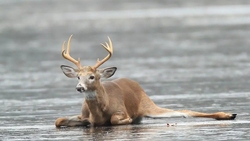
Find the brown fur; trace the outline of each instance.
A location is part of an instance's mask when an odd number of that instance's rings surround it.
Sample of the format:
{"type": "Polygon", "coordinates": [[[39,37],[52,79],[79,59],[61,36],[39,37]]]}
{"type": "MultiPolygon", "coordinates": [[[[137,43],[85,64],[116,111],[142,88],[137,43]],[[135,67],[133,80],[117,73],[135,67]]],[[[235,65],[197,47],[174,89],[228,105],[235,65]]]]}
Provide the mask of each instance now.
{"type": "Polygon", "coordinates": [[[145,93],[138,83],[132,80],[124,78],[120,78],[122,79],[117,79],[113,81],[103,82],[102,84],[99,80],[99,87],[96,91],[97,96],[96,100],[85,100],[82,107],[82,114],[76,118],[58,118],[55,124],[57,127],[64,126],[82,126],[90,124],[94,126],[109,125],[129,124],[136,120],[146,116],[154,118],[155,115],[162,114],[170,112],[178,112],[183,113],[185,118],[185,115],[192,117],[198,117],[213,118],[218,120],[223,119],[223,120],[230,119],[234,119],[236,115],[232,114],[228,114],[223,112],[213,113],[212,114],[196,112],[187,110],[182,110],[176,111],[169,109],[161,108],[156,105],[145,93]]]}
{"type": "Polygon", "coordinates": [[[119,125],[126,124],[137,123],[141,121],[142,117],[160,118],[167,117],[198,117],[213,118],[219,120],[230,120],[235,118],[237,114],[231,114],[222,112],[214,113],[203,113],[187,110],[179,110],[177,111],[169,109],[163,108],[158,107],[146,94],[139,84],[132,80],[126,78],[122,78],[111,81],[103,82],[99,81],[101,77],[105,78],[109,78],[115,73],[116,69],[115,67],[103,69],[98,70],[97,68],[105,62],[111,57],[113,53],[113,49],[111,40],[109,38],[109,43],[106,43],[106,45],[101,44],[109,53],[103,60],[99,61],[92,67],[88,66],[80,66],[80,59],[76,60],[70,56],[70,43],[72,36],[72,34],[68,41],[67,49],[65,51],[65,42],[63,43],[62,50],[62,56],[76,65],[79,68],[77,69],[68,66],[62,65],[61,68],[66,76],[72,78],[79,77],[79,82],[76,88],[80,92],[85,92],[86,96],[82,106],[82,114],[75,116],[62,118],[58,118],[55,123],[56,127],[67,126],[71,127],[74,126],[85,126],[90,125],[94,126],[111,125],[119,125]]]}

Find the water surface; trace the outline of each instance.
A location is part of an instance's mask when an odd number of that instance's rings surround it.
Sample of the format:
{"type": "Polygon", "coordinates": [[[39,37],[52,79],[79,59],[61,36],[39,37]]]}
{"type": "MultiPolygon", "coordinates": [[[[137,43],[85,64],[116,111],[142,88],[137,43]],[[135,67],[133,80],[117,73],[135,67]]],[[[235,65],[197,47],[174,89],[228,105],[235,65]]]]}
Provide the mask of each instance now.
{"type": "Polygon", "coordinates": [[[250,4],[247,0],[231,1],[224,0],[216,1],[185,1],[176,0],[160,1],[145,1],[141,2],[108,0],[102,1],[69,1],[63,0],[59,1],[53,0],[48,1],[34,0],[19,1],[11,0],[2,0],[0,4],[0,40],[1,44],[0,51],[0,102],[0,140],[7,140],[152,140],[250,140],[249,131],[250,120],[249,116],[250,76],[250,4]],[[238,114],[236,120],[230,121],[218,121],[211,119],[191,118],[143,119],[142,124],[110,127],[84,128],[68,128],[56,129],[53,124],[56,118],[65,116],[76,115],[80,113],[83,96],[75,91],[76,80],[66,78],[59,68],[61,64],[72,65],[62,58],[60,53],[62,42],[67,39],[73,33],[71,56],[80,57],[83,65],[93,65],[96,59],[105,57],[106,53],[99,44],[107,40],[107,35],[112,39],[114,47],[114,56],[102,66],[117,66],[118,70],[112,79],[123,77],[127,77],[139,82],[153,101],[159,106],[174,109],[186,109],[205,112],[211,112],[224,111],[238,114]],[[167,126],[171,123],[175,126],[167,126]]]}

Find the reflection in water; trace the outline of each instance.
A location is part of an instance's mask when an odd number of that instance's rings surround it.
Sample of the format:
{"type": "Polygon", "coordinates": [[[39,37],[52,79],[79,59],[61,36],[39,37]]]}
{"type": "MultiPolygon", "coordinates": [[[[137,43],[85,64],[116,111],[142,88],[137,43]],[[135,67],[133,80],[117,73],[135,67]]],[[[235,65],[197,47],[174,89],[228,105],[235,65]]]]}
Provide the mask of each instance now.
{"type": "Polygon", "coordinates": [[[205,139],[209,139],[213,136],[219,136],[225,139],[242,139],[248,136],[249,130],[250,121],[223,121],[187,122],[183,122],[179,121],[175,126],[169,126],[165,123],[158,124],[150,123],[151,122],[156,122],[158,123],[162,121],[147,121],[147,118],[144,124],[136,125],[109,126],[101,127],[80,127],[62,128],[58,129],[50,125],[48,126],[40,125],[42,126],[22,126],[4,127],[0,127],[1,139],[9,139],[28,140],[26,139],[37,140],[49,139],[58,140],[96,140],[131,140],[159,140],[167,138],[174,139],[180,138],[181,139],[200,139],[201,137],[205,139]],[[237,130],[240,128],[242,130],[237,130]]]}
{"type": "MultiPolygon", "coordinates": [[[[132,125],[124,125],[120,126],[113,126],[99,127],[95,127],[79,128],[79,131],[81,128],[83,132],[83,136],[78,138],[97,140],[113,140],[118,138],[121,139],[130,139],[128,138],[135,139],[148,139],[148,137],[152,137],[152,133],[157,131],[158,130],[159,132],[159,129],[164,130],[168,128],[167,126],[165,127],[157,127],[151,128],[154,126],[150,126],[132,125]]],[[[66,129],[58,129],[61,131],[66,131],[64,130],[66,129]]],[[[73,129],[67,128],[66,130],[72,130],[73,129]]]]}
{"type": "MultiPolygon", "coordinates": [[[[118,139],[120,140],[124,139],[125,140],[129,139],[138,140],[154,140],[166,138],[177,138],[175,137],[186,139],[192,139],[192,137],[199,138],[199,136],[206,135],[205,138],[210,139],[209,135],[213,135],[220,136],[223,134],[227,134],[227,139],[234,138],[240,132],[234,130],[234,128],[238,128],[243,125],[244,129],[241,132],[245,133],[249,132],[247,128],[250,124],[250,121],[209,121],[207,122],[181,122],[174,125],[176,126],[167,126],[167,124],[150,124],[146,123],[138,125],[130,125],[116,126],[98,127],[78,128],[79,131],[83,132],[82,136],[79,136],[78,139],[103,140],[114,140],[118,139]]],[[[77,128],[65,128],[60,130],[60,132],[64,132],[62,133],[74,130],[77,128]]]]}

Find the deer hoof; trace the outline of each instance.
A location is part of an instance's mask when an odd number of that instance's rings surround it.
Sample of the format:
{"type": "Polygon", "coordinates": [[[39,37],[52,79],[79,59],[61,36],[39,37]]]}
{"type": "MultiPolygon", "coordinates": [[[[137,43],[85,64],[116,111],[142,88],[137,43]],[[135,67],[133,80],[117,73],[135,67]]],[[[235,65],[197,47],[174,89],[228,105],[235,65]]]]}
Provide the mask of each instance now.
{"type": "Polygon", "coordinates": [[[222,112],[220,112],[216,113],[216,115],[217,117],[214,119],[219,120],[234,120],[236,118],[237,114],[230,114],[222,112]]]}
{"type": "Polygon", "coordinates": [[[65,118],[58,118],[55,122],[55,126],[58,128],[62,126],[65,126],[65,124],[68,120],[65,118]]]}
{"type": "Polygon", "coordinates": [[[236,118],[237,114],[232,114],[231,116],[231,120],[234,120],[236,118]]]}

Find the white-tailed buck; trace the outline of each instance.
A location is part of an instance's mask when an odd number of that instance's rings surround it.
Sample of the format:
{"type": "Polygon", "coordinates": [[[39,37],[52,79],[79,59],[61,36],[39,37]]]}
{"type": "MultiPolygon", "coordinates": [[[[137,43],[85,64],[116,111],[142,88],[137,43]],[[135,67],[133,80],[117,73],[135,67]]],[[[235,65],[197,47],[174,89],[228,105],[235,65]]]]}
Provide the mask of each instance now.
{"type": "Polygon", "coordinates": [[[79,82],[76,87],[76,90],[84,94],[85,99],[82,105],[82,110],[80,115],[69,117],[58,118],[55,123],[56,127],[66,126],[70,127],[75,126],[85,126],[89,125],[93,126],[112,125],[121,125],[135,123],[139,123],[143,117],[159,118],[176,117],[196,117],[211,118],[219,120],[232,120],[236,118],[236,114],[231,114],[222,112],[212,113],[204,113],[187,110],[175,110],[163,108],[158,107],[146,94],[139,84],[136,82],[127,78],[122,78],[111,81],[107,81],[101,82],[100,79],[103,78],[108,78],[112,76],[115,72],[117,68],[115,67],[110,67],[102,69],[97,69],[112,56],[113,52],[112,42],[108,37],[109,42],[105,44],[101,44],[108,53],[108,55],[103,59],[100,62],[99,58],[94,66],[81,66],[80,59],[76,60],[70,56],[70,45],[72,34],[68,41],[66,51],[64,47],[66,42],[63,43],[62,48],[62,56],[76,65],[77,69],[73,68],[69,66],[62,65],[61,68],[63,72],[67,77],[72,78],[78,78],[79,82]]]}

